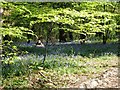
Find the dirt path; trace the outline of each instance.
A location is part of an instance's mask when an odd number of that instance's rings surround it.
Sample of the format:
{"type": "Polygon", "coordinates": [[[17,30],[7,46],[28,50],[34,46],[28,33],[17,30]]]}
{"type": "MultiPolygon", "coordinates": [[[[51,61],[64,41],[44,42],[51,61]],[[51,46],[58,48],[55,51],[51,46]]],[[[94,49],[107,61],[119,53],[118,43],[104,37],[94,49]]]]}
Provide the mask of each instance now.
{"type": "Polygon", "coordinates": [[[84,82],[80,84],[80,88],[120,88],[120,83],[119,85],[120,81],[120,75],[118,75],[118,68],[114,67],[111,68],[103,72],[100,76],[90,80],[84,82]]]}

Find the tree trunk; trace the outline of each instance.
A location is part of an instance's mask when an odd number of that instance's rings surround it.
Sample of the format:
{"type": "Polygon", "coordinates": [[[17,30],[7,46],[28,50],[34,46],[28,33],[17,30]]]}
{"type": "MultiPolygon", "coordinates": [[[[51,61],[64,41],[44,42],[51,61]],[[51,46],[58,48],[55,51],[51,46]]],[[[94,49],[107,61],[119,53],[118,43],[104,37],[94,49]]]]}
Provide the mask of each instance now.
{"type": "Polygon", "coordinates": [[[59,32],[59,42],[66,42],[66,32],[65,34],[64,30],[60,29],[59,32]]]}
{"type": "Polygon", "coordinates": [[[45,48],[45,52],[43,62],[43,66],[45,61],[46,60],[47,52],[48,41],[50,36],[50,34],[52,31],[52,24],[54,23],[51,22],[49,27],[48,28],[47,34],[46,37],[46,41],[45,48]]]}
{"type": "Polygon", "coordinates": [[[103,44],[106,44],[107,39],[105,35],[103,35],[103,44]]]}
{"type": "Polygon", "coordinates": [[[70,41],[73,41],[73,37],[72,32],[69,32],[69,35],[70,41]]]}
{"type": "Polygon", "coordinates": [[[107,30],[106,30],[104,35],[103,33],[103,44],[106,44],[110,34],[110,32],[111,31],[107,30]]]}

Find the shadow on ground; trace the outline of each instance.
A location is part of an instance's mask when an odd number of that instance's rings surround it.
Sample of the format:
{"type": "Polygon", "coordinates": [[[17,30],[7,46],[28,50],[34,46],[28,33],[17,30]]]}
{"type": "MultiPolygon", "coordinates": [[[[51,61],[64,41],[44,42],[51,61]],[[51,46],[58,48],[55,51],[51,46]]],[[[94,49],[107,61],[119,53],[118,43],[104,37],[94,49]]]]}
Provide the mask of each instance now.
{"type": "MultiPolygon", "coordinates": [[[[54,55],[58,55],[62,54],[67,55],[72,55],[77,56],[75,55],[80,55],[84,57],[88,57],[93,56],[91,57],[101,56],[106,54],[109,55],[114,54],[118,56],[119,56],[120,52],[119,54],[119,43],[115,42],[117,43],[109,43],[105,44],[99,43],[87,43],[80,45],[82,44],[66,43],[54,45],[48,45],[47,48],[47,55],[52,55],[50,54],[54,55]]],[[[19,49],[23,51],[27,51],[29,53],[41,55],[44,55],[45,53],[45,49],[43,48],[32,46],[19,46],[19,49]]]]}

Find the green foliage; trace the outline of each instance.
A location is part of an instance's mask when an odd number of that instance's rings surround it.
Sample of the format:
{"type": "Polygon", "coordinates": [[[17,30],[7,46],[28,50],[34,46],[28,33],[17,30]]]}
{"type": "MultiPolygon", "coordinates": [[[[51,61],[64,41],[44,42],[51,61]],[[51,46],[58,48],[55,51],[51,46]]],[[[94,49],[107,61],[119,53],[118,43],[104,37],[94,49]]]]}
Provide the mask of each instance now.
{"type": "Polygon", "coordinates": [[[12,41],[9,41],[5,40],[2,45],[3,50],[2,51],[2,56],[5,57],[11,57],[17,55],[17,52],[16,54],[17,50],[17,47],[13,45],[11,45],[12,41]]]}
{"type": "Polygon", "coordinates": [[[13,61],[14,57],[17,57],[15,56],[21,53],[13,43],[14,39],[22,39],[27,40],[27,34],[34,35],[34,32],[33,31],[29,29],[29,23],[28,25],[29,22],[25,20],[30,20],[26,17],[31,14],[29,10],[27,9],[22,5],[17,5],[19,6],[14,5],[14,3],[8,2],[2,2],[2,7],[4,8],[4,12],[2,14],[3,21],[2,28],[0,30],[1,33],[0,34],[2,34],[3,39],[2,42],[2,56],[3,58],[7,58],[8,59],[4,62],[7,64],[11,64],[15,61],[13,61]],[[6,39],[3,38],[5,38],[7,37],[5,36],[10,36],[6,39]],[[26,27],[26,23],[28,24],[27,26],[26,27]]]}
{"type": "MultiPolygon", "coordinates": [[[[48,5],[49,9],[47,8],[42,9],[48,11],[46,12],[45,12],[41,10],[43,12],[41,15],[41,13],[37,15],[34,15],[32,16],[37,18],[36,21],[32,21],[31,24],[31,26],[36,23],[38,23],[45,22],[45,23],[49,22],[53,22],[58,24],[62,24],[63,25],[62,28],[63,30],[70,31],[77,33],[81,33],[85,32],[86,33],[101,32],[105,33],[107,31],[105,30],[110,30],[110,32],[114,32],[117,26],[116,21],[113,17],[114,17],[119,14],[114,13],[116,14],[109,12],[111,11],[104,11],[104,12],[101,10],[97,10],[96,12],[96,8],[97,6],[102,8],[104,9],[104,5],[109,6],[109,5],[113,6],[111,5],[115,3],[102,3],[100,4],[103,5],[103,6],[98,5],[101,3],[96,2],[90,2],[92,3],[85,2],[81,3],[73,3],[73,5],[79,7],[83,8],[85,7],[87,8],[78,10],[77,11],[76,7],[72,8],[70,7],[64,8],[54,9],[49,6],[48,5]],[[66,27],[66,25],[68,25],[71,27],[66,27]]],[[[51,4],[53,3],[49,3],[49,5],[51,4]]],[[[55,30],[54,27],[53,30],[55,30]]],[[[110,7],[106,7],[108,8],[110,7]]],[[[60,26],[59,28],[61,28],[60,26]]]]}
{"type": "MultiPolygon", "coordinates": [[[[3,20],[2,28],[0,30],[3,37],[2,48],[3,53],[2,54],[3,80],[3,84],[7,87],[27,87],[30,85],[34,87],[53,87],[56,85],[48,81],[51,75],[54,82],[61,78],[54,78],[58,76],[58,74],[62,75],[67,74],[67,75],[72,74],[92,74],[101,71],[101,67],[109,67],[110,65],[108,62],[109,60],[114,58],[116,60],[117,56],[113,56],[117,51],[117,46],[113,44],[113,45],[109,44],[108,47],[106,46],[94,44],[95,45],[86,45],[79,47],[75,48],[74,46],[69,46],[56,48],[48,46],[47,51],[42,48],[32,47],[16,47],[12,42],[16,39],[26,40],[28,39],[27,35],[29,34],[38,38],[41,37],[47,42],[52,37],[58,38],[57,34],[59,34],[60,28],[66,32],[73,32],[76,39],[77,34],[86,34],[93,35],[97,32],[102,32],[110,41],[115,35],[115,33],[119,33],[120,20],[119,17],[119,8],[120,4],[117,2],[60,2],[45,2],[47,3],[41,2],[33,2],[35,3],[27,2],[2,2],[1,6],[5,9],[2,16],[3,20]],[[28,51],[29,53],[33,53],[36,55],[20,56],[22,54],[19,50],[28,51]],[[45,62],[44,67],[45,70],[41,69],[43,66],[42,62],[44,58],[44,53],[47,53],[45,62]],[[34,71],[38,72],[42,72],[46,77],[43,75],[39,75],[40,73],[35,76],[33,75],[34,71]],[[10,36],[12,41],[3,39],[6,35],[10,36]],[[30,80],[26,79],[28,75],[34,76],[33,81],[30,77],[30,80]],[[48,72],[57,73],[57,76],[53,75],[48,72]],[[22,80],[19,78],[25,76],[22,80]],[[10,80],[13,80],[13,83],[10,83],[10,80]],[[99,62],[99,64],[96,63],[99,62]]],[[[67,80],[60,80],[64,82],[68,84],[67,80]]],[[[57,82],[58,85],[62,83],[57,82]]]]}
{"type": "MultiPolygon", "coordinates": [[[[4,7],[6,12],[3,17],[4,18],[7,20],[9,20],[10,23],[6,23],[9,28],[10,26],[11,30],[15,26],[21,27],[25,27],[29,29],[32,29],[35,34],[37,34],[38,38],[41,35],[43,35],[44,39],[45,39],[50,28],[51,27],[53,32],[54,30],[55,32],[56,34],[58,30],[61,29],[65,30],[66,32],[69,31],[76,33],[86,33],[101,32],[106,33],[106,30],[108,30],[111,32],[115,32],[115,30],[119,22],[118,17],[117,19],[119,8],[119,3],[115,2],[81,2],[77,3],[69,2],[48,3],[39,3],[37,2],[33,4],[34,3],[26,3],[20,2],[16,2],[14,3],[3,3],[3,7],[4,7]],[[53,23],[52,27],[47,23],[53,23]],[[7,5],[11,7],[12,8],[7,7],[7,5]],[[34,25],[36,28],[33,29],[34,25]],[[11,26],[12,24],[12,28],[11,26]]],[[[15,36],[21,37],[20,36],[21,34],[18,35],[15,36]]],[[[12,30],[9,31],[12,32],[12,30]]],[[[6,28],[6,25],[5,26],[6,28]]],[[[4,31],[3,32],[4,34],[4,31]]]]}

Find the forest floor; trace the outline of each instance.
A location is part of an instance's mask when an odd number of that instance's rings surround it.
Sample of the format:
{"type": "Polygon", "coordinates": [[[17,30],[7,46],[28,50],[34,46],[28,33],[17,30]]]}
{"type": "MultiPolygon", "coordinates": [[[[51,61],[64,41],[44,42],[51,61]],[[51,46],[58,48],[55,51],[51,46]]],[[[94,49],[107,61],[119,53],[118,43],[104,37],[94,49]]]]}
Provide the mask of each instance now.
{"type": "Polygon", "coordinates": [[[68,43],[63,43],[56,45],[48,45],[47,50],[48,51],[46,59],[44,63],[44,70],[41,63],[43,59],[44,49],[45,48],[39,48],[30,43],[29,47],[26,43],[24,45],[22,42],[22,46],[20,45],[19,49],[23,51],[28,51],[28,54],[21,56],[20,57],[15,59],[16,62],[12,65],[10,69],[6,68],[3,71],[5,75],[10,75],[11,77],[4,78],[3,85],[3,87],[9,88],[10,87],[21,88],[25,87],[34,88],[81,88],[120,88],[119,82],[120,80],[118,60],[118,44],[116,43],[111,43],[104,45],[100,43],[87,43],[82,45],[78,43],[79,44],[74,43],[70,43],[66,42],[68,43]],[[22,72],[23,74],[20,73],[22,72]]]}
{"type": "Polygon", "coordinates": [[[99,74],[95,74],[93,78],[91,79],[87,79],[88,76],[78,77],[79,79],[80,77],[80,82],[79,80],[73,84],[68,85],[68,88],[120,88],[120,76],[119,72],[120,68],[117,67],[117,61],[113,66],[105,70],[101,73],[99,74]]]}
{"type": "MultiPolygon", "coordinates": [[[[91,79],[87,77],[90,77],[86,75],[81,76],[83,75],[75,75],[71,76],[67,75],[65,76],[64,74],[63,78],[69,78],[69,84],[66,86],[69,88],[120,88],[119,82],[120,80],[120,78],[118,66],[118,62],[114,62],[117,61],[116,59],[115,61],[113,60],[112,59],[113,63],[111,61],[112,66],[106,69],[100,73],[99,74],[97,73],[91,76],[93,77],[91,79]]],[[[72,45],[72,47],[76,50],[76,54],[78,52],[80,48],[79,45],[78,43],[78,45],[72,42],[69,42],[65,43],[59,43],[59,45],[64,45],[64,46],[68,45],[72,45]]],[[[97,46],[98,48],[102,46],[103,48],[102,44],[101,46],[99,45],[97,46]]],[[[90,45],[90,46],[94,46],[92,45],[94,44],[90,45]]]]}
{"type": "Polygon", "coordinates": [[[80,83],[80,88],[120,88],[119,82],[120,78],[118,75],[118,68],[114,67],[112,68],[111,68],[103,72],[102,74],[97,77],[90,80],[86,81],[81,84],[80,83]]]}

